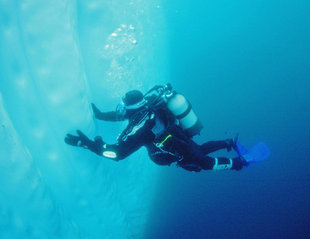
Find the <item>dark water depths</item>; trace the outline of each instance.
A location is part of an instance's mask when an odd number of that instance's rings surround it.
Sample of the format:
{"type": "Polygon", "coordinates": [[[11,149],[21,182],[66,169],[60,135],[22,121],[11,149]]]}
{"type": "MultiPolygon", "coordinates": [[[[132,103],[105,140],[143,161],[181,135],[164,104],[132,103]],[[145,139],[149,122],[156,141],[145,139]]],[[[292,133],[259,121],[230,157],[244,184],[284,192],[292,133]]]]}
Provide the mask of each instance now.
{"type": "MultiPolygon", "coordinates": [[[[242,141],[249,146],[262,139],[270,147],[271,155],[267,160],[240,172],[203,172],[199,174],[184,172],[180,170],[164,169],[157,199],[154,203],[154,212],[149,223],[149,238],[309,238],[310,232],[310,175],[309,171],[310,107],[310,30],[309,4],[304,1],[203,1],[180,4],[180,1],[171,1],[167,7],[168,24],[170,31],[169,41],[170,45],[171,75],[174,84],[188,96],[205,125],[202,135],[196,139],[201,141],[230,137],[238,132],[242,141]]],[[[226,153],[221,151],[217,155],[226,153]]]]}

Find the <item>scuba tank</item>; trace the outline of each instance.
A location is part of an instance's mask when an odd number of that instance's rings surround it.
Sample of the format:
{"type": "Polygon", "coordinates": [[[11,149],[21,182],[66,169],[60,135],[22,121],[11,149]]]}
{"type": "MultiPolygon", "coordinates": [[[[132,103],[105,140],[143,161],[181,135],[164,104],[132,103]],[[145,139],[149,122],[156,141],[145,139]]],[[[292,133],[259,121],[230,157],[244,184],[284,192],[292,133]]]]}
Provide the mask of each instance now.
{"type": "Polygon", "coordinates": [[[155,107],[159,107],[165,105],[174,116],[178,119],[180,126],[184,131],[188,135],[191,137],[200,133],[200,132],[203,127],[198,118],[193,110],[191,105],[189,101],[181,94],[173,90],[171,84],[168,84],[164,86],[155,86],[145,94],[145,96],[150,94],[152,92],[156,94],[156,97],[150,102],[149,106],[150,108],[155,107]]]}

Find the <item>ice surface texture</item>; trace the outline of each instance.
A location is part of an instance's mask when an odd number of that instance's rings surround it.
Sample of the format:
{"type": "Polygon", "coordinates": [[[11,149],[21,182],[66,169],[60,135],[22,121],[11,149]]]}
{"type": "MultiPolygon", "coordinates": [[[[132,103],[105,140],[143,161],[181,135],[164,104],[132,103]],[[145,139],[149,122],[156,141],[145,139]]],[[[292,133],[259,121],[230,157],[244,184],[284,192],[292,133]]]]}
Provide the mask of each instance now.
{"type": "Polygon", "coordinates": [[[147,158],[145,151],[140,151],[129,159],[118,163],[106,160],[84,150],[65,145],[63,139],[67,132],[74,133],[74,129],[81,129],[90,136],[101,135],[107,140],[113,140],[124,125],[111,126],[107,123],[99,123],[93,120],[90,103],[94,102],[103,110],[113,110],[121,95],[131,88],[148,89],[159,77],[165,83],[164,50],[160,35],[163,22],[157,0],[152,2],[111,0],[97,1],[49,0],[43,1],[35,0],[17,1],[5,0],[0,2],[0,91],[1,95],[0,110],[0,238],[143,238],[143,232],[153,195],[156,179],[156,168],[147,158]]]}

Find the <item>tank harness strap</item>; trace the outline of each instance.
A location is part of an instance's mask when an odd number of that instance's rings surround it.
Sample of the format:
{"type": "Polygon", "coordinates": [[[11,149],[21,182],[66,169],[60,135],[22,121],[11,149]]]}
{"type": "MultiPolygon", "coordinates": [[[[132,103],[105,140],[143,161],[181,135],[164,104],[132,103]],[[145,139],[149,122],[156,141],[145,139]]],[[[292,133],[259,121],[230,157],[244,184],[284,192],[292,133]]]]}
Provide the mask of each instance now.
{"type": "Polygon", "coordinates": [[[188,105],[186,111],[181,114],[176,116],[177,119],[179,120],[185,117],[189,114],[192,109],[192,106],[190,102],[188,102],[188,105]]]}

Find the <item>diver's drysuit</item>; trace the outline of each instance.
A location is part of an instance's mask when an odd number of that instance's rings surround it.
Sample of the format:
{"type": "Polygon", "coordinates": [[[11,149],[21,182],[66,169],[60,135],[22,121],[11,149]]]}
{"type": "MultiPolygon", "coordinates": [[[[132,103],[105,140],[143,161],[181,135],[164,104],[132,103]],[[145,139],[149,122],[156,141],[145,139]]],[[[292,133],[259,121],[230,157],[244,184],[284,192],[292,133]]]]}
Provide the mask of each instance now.
{"type": "MultiPolygon", "coordinates": [[[[126,116],[119,110],[108,112],[101,112],[96,106],[92,104],[93,110],[96,118],[101,120],[110,121],[121,121],[127,119],[129,120],[128,125],[118,138],[116,144],[106,144],[99,135],[93,140],[88,139],[81,131],[77,131],[79,136],[74,136],[69,133],[65,139],[66,143],[71,145],[84,147],[92,151],[101,156],[117,161],[122,160],[139,149],[140,147],[145,146],[152,161],[159,165],[169,165],[176,162],[178,166],[190,171],[194,171],[198,172],[202,170],[218,170],[233,169],[240,170],[245,164],[244,160],[238,157],[231,159],[222,157],[213,158],[206,155],[220,149],[230,149],[234,147],[234,140],[215,141],[211,141],[201,145],[196,144],[192,139],[176,122],[175,116],[167,109],[163,107],[150,107],[145,102],[136,110],[127,110],[126,116]]],[[[146,102],[152,102],[151,98],[147,98],[146,102]]]]}

